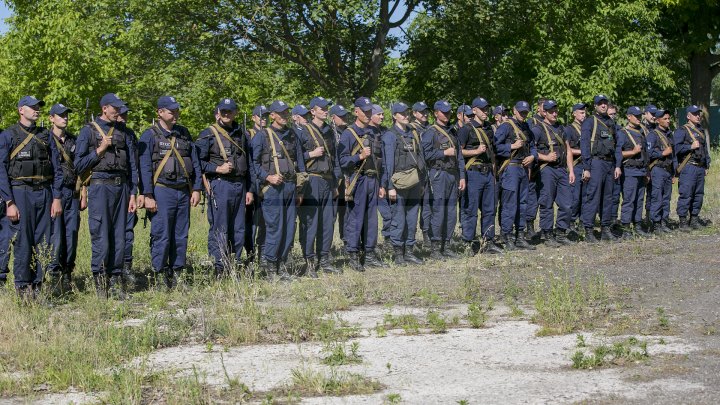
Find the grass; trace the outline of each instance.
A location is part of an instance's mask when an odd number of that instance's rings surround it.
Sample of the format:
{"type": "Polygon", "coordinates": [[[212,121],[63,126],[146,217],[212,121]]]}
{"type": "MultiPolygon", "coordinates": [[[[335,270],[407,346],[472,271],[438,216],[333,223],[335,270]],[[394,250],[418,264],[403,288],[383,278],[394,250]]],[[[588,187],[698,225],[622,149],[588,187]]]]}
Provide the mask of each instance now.
{"type": "MultiPolygon", "coordinates": [[[[599,345],[592,348],[588,351],[587,349],[577,350],[571,358],[573,368],[578,369],[594,369],[603,367],[609,365],[621,365],[630,362],[635,362],[647,359],[649,358],[647,347],[647,341],[641,341],[634,337],[630,337],[624,340],[616,342],[611,345],[599,345]]],[[[586,348],[584,340],[578,339],[578,348],[586,348]]]]}
{"type": "Polygon", "coordinates": [[[348,350],[347,345],[343,342],[333,342],[328,344],[323,348],[323,352],[327,354],[326,356],[322,358],[322,364],[333,366],[337,366],[362,363],[362,356],[358,355],[359,343],[357,342],[352,342],[348,350]]]}

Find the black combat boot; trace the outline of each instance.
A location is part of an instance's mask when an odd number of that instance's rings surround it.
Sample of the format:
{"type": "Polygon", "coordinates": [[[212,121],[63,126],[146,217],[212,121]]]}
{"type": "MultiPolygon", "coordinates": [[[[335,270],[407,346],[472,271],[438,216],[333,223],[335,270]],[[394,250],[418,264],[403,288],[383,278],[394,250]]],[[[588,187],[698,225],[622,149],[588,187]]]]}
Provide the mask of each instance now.
{"type": "Polygon", "coordinates": [[[598,243],[598,239],[595,237],[594,232],[594,228],[585,228],[585,236],[584,238],[585,242],[590,243],[598,243]]]}
{"type": "Polygon", "coordinates": [[[450,241],[446,241],[442,244],[442,248],[441,253],[444,258],[449,259],[456,259],[460,257],[454,252],[452,250],[450,246],[450,241]]]}
{"type": "Polygon", "coordinates": [[[108,299],[107,292],[107,277],[105,273],[93,273],[93,279],[97,297],[103,299],[108,299]]]}
{"type": "Polygon", "coordinates": [[[280,280],[280,281],[287,282],[292,281],[296,278],[289,271],[288,265],[286,261],[282,261],[278,263],[277,268],[277,274],[280,280]]]}
{"type": "Polygon", "coordinates": [[[617,241],[619,239],[611,232],[611,227],[606,226],[602,226],[604,227],[601,227],[601,239],[602,241],[611,242],[617,241]]]}
{"type": "Polygon", "coordinates": [[[640,223],[635,223],[634,226],[634,230],[635,234],[639,237],[643,237],[643,238],[651,236],[649,233],[645,231],[640,223]]]}
{"type": "Polygon", "coordinates": [[[567,230],[561,229],[557,229],[556,231],[555,240],[559,245],[568,246],[573,244],[573,242],[568,238],[567,234],[567,230]]]}
{"type": "Polygon", "coordinates": [[[60,297],[63,295],[62,276],[61,272],[54,271],[50,273],[49,281],[50,285],[50,295],[53,297],[60,297]]]}
{"type": "Polygon", "coordinates": [[[522,233],[523,232],[517,232],[516,234],[515,243],[515,247],[522,250],[536,250],[536,247],[532,245],[528,242],[527,238],[523,238],[522,233]]]}
{"type": "Polygon", "coordinates": [[[483,242],[483,246],[481,247],[481,251],[485,253],[487,253],[498,254],[503,253],[503,249],[495,243],[493,239],[489,238],[490,239],[484,239],[483,242]]]}
{"type": "Polygon", "coordinates": [[[310,278],[317,279],[318,277],[316,265],[314,258],[308,258],[310,259],[306,259],[306,264],[307,266],[305,271],[305,275],[310,278]]]}
{"type": "Polygon", "coordinates": [[[394,264],[398,266],[402,266],[406,265],[406,261],[404,255],[404,247],[402,246],[393,246],[393,256],[394,264]]]}
{"type": "Polygon", "coordinates": [[[431,259],[440,261],[444,260],[444,257],[441,252],[442,246],[442,242],[440,241],[432,241],[431,244],[431,250],[430,257],[431,259]]]}
{"type": "Polygon", "coordinates": [[[365,254],[364,266],[370,268],[385,268],[389,266],[383,262],[377,255],[375,251],[366,251],[365,254]]]}
{"type": "Polygon", "coordinates": [[[261,276],[265,278],[268,282],[273,282],[277,276],[276,263],[268,261],[265,257],[261,257],[259,261],[258,268],[261,276]]]}
{"type": "MultiPolygon", "coordinates": [[[[679,220],[679,230],[683,232],[689,232],[690,230],[689,222],[687,217],[680,217],[679,220]]],[[[658,223],[656,223],[656,230],[658,227],[658,223]]]]}
{"type": "Polygon", "coordinates": [[[165,287],[169,290],[171,290],[177,287],[178,281],[177,275],[175,271],[170,268],[168,268],[163,271],[163,278],[165,285],[165,287]]]}
{"type": "Polygon", "coordinates": [[[134,290],[136,285],[136,278],[133,272],[132,267],[132,262],[127,262],[123,264],[122,276],[123,280],[127,289],[130,290],[134,290]]]}
{"type": "Polygon", "coordinates": [[[553,234],[552,230],[543,230],[542,233],[542,237],[546,246],[554,248],[558,247],[561,245],[555,240],[555,236],[553,234]]]}
{"type": "Polygon", "coordinates": [[[125,300],[126,297],[123,284],[123,279],[121,274],[114,274],[110,276],[108,287],[108,297],[111,298],[122,301],[125,300]]]}
{"type": "Polygon", "coordinates": [[[358,272],[364,272],[365,268],[364,267],[360,261],[360,256],[359,252],[348,252],[349,262],[349,266],[354,270],[358,272]]]}
{"type": "Polygon", "coordinates": [[[503,242],[505,245],[505,250],[508,251],[513,251],[518,249],[515,245],[515,238],[513,234],[503,234],[502,237],[503,242]]]}
{"type": "Polygon", "coordinates": [[[319,263],[319,268],[326,273],[333,274],[341,274],[343,269],[339,269],[333,266],[329,256],[325,255],[326,256],[320,256],[319,263]]]}
{"type": "Polygon", "coordinates": [[[538,234],[537,233],[535,229],[534,222],[528,222],[526,225],[525,236],[525,240],[529,242],[536,238],[538,234]]]}
{"type": "Polygon", "coordinates": [[[404,248],[404,258],[407,263],[415,264],[417,265],[421,265],[424,263],[422,259],[418,258],[413,252],[413,246],[407,246],[407,244],[404,248]]]}
{"type": "Polygon", "coordinates": [[[692,216],[691,214],[688,226],[693,230],[697,230],[701,228],[701,226],[698,219],[698,216],[692,216]]]}
{"type": "Polygon", "coordinates": [[[431,241],[429,235],[427,231],[423,231],[422,233],[423,241],[423,248],[426,249],[430,246],[431,246],[431,241]]]}

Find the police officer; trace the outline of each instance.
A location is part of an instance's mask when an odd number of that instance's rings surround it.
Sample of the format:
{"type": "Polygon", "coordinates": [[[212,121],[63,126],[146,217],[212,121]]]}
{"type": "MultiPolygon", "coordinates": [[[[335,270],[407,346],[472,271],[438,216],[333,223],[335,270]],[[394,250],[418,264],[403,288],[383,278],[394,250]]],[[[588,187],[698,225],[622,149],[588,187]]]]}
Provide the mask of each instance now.
{"type": "MultiPolygon", "coordinates": [[[[381,182],[379,193],[385,197],[378,199],[378,211],[383,221],[381,229],[381,233],[383,237],[383,241],[390,241],[391,210],[386,191],[385,184],[381,182]]],[[[381,145],[382,141],[382,135],[388,129],[382,123],[384,119],[384,111],[379,105],[373,104],[369,126],[370,132],[373,138],[373,143],[381,145]]],[[[378,178],[382,179],[383,173],[383,166],[382,145],[374,151],[375,155],[375,161],[378,166],[378,178]]]]}
{"type": "MultiPolygon", "coordinates": [[[[535,228],[535,221],[537,217],[539,209],[539,203],[541,183],[541,178],[539,170],[539,166],[540,162],[534,161],[530,167],[526,216],[526,222],[527,226],[525,236],[528,241],[535,239],[537,235],[535,228]]],[[[527,122],[530,129],[541,125],[544,119],[544,110],[543,105],[548,99],[541,96],[538,100],[535,113],[527,122]]]]}
{"type": "Polygon", "coordinates": [[[62,196],[61,192],[63,177],[57,149],[48,132],[37,126],[36,122],[44,102],[31,96],[24,96],[18,102],[19,121],[0,133],[0,195],[6,206],[6,215],[11,222],[14,235],[14,259],[13,268],[15,287],[19,296],[27,301],[38,297],[43,280],[46,263],[33,256],[44,244],[49,247],[51,232],[51,220],[62,215],[62,196]]]}
{"type": "Polygon", "coordinates": [[[647,172],[646,168],[648,160],[647,147],[647,141],[641,125],[641,111],[639,107],[633,106],[627,109],[627,126],[619,131],[617,138],[617,148],[623,156],[623,171],[621,179],[622,191],[621,221],[623,229],[622,239],[633,239],[631,223],[637,236],[649,236],[641,227],[643,208],[643,201],[645,194],[645,183],[647,172]]]}
{"type": "MultiPolygon", "coordinates": [[[[649,104],[643,109],[643,117],[641,127],[646,138],[646,140],[649,135],[657,126],[655,114],[657,111],[657,106],[649,104]]],[[[652,229],[652,221],[650,220],[651,204],[652,188],[650,183],[649,170],[648,171],[648,177],[646,181],[645,212],[644,223],[646,229],[652,229]]]]}
{"type": "MultiPolygon", "coordinates": [[[[256,246],[263,246],[265,235],[265,229],[264,220],[261,213],[260,200],[255,187],[255,182],[251,181],[250,189],[253,194],[253,204],[246,205],[245,216],[245,243],[246,259],[245,263],[246,267],[250,266],[254,261],[256,254],[256,246]]],[[[250,146],[255,135],[266,126],[269,113],[265,105],[259,105],[253,108],[251,120],[254,126],[246,131],[246,145],[250,146]]],[[[251,157],[251,150],[246,154],[251,157]]]]}
{"type": "Polygon", "coordinates": [[[458,132],[458,141],[465,163],[467,186],[466,192],[461,196],[461,216],[462,238],[468,245],[472,254],[477,250],[473,245],[476,235],[478,216],[478,210],[481,210],[481,237],[482,241],[479,248],[491,253],[499,253],[503,251],[494,243],[495,229],[496,181],[495,177],[496,163],[494,140],[494,132],[488,121],[489,103],[483,97],[477,97],[471,102],[473,119],[458,132]]]}
{"type": "Polygon", "coordinates": [[[508,110],[504,106],[501,105],[494,107],[492,112],[494,121],[491,126],[494,133],[500,125],[508,120],[508,110]]]}
{"type": "Polygon", "coordinates": [[[429,181],[432,192],[430,237],[432,246],[431,259],[442,260],[446,258],[457,258],[456,254],[451,251],[449,244],[457,222],[458,192],[464,191],[466,186],[465,173],[465,163],[455,134],[449,124],[451,105],[446,100],[438,100],[434,105],[435,124],[427,128],[422,134],[421,141],[429,173],[429,181]]]}
{"type": "Polygon", "coordinates": [[[345,174],[345,196],[347,203],[347,215],[345,229],[346,250],[349,257],[349,265],[353,270],[361,272],[367,267],[382,267],[386,266],[375,256],[378,226],[377,211],[378,198],[385,198],[380,193],[380,182],[378,170],[380,164],[377,159],[381,145],[377,143],[373,137],[369,126],[372,113],[372,103],[367,97],[358,97],[354,103],[354,113],[357,120],[342,133],[338,147],[338,151],[340,164],[345,174]],[[360,256],[364,250],[364,264],[360,256]]]}
{"type": "MultiPolygon", "coordinates": [[[[423,245],[426,247],[430,246],[430,239],[429,235],[431,211],[430,203],[432,198],[431,189],[426,173],[424,178],[420,178],[424,185],[422,200],[420,208],[419,223],[423,237],[423,245]]],[[[410,124],[418,134],[422,134],[429,125],[429,108],[425,102],[420,101],[413,104],[412,109],[412,119],[410,124]]]]}
{"type": "Polygon", "coordinates": [[[580,147],[581,127],[586,117],[586,103],[576,103],[572,108],[573,123],[564,127],[565,138],[573,161],[573,169],[576,181],[571,185],[572,189],[572,194],[571,215],[570,219],[571,223],[571,229],[578,234],[578,221],[580,217],[583,197],[586,182],[581,181],[582,177],[583,167],[581,163],[581,151],[580,147]]]}
{"type": "Polygon", "coordinates": [[[302,204],[303,189],[296,191],[298,174],[306,172],[303,155],[294,129],[288,126],[289,115],[289,106],[282,101],[275,101],[268,107],[272,124],[256,135],[252,142],[253,164],[257,177],[258,187],[263,197],[261,206],[266,226],[266,237],[259,266],[271,281],[277,274],[282,281],[289,281],[293,278],[288,270],[288,258],[294,241],[296,221],[296,204],[302,204]]]}
{"type": "Polygon", "coordinates": [[[190,206],[195,207],[199,203],[202,186],[201,172],[197,150],[188,129],[177,123],[180,111],[180,105],[174,97],[164,96],[157,100],[157,123],[142,133],[139,143],[140,176],[144,189],[144,203],[151,220],[151,260],[153,269],[157,275],[162,274],[167,288],[172,290],[177,284],[178,278],[185,268],[190,220],[190,206]]]}
{"type": "Polygon", "coordinates": [[[124,124],[117,122],[120,109],[126,104],[111,92],[101,97],[100,104],[103,113],[93,121],[82,128],[77,139],[75,165],[78,174],[91,173],[88,188],[88,221],[92,244],[91,268],[97,293],[102,298],[109,292],[112,297],[123,299],[125,295],[125,281],[122,276],[125,246],[125,232],[128,212],[136,212],[136,197],[137,171],[133,136],[124,124]]]}
{"type": "Polygon", "coordinates": [[[329,256],[334,232],[334,206],[333,199],[337,197],[337,187],[341,174],[340,167],[337,157],[335,136],[331,126],[325,122],[328,116],[330,102],[322,97],[315,97],[310,102],[310,112],[313,118],[309,123],[303,126],[297,135],[303,151],[303,157],[309,178],[302,205],[298,208],[299,224],[300,229],[299,238],[302,250],[307,266],[306,274],[310,277],[317,278],[316,269],[320,268],[327,273],[340,273],[332,264],[329,256]]]}
{"type": "MultiPolygon", "coordinates": [[[[621,234],[622,232],[621,225],[618,219],[620,203],[620,197],[622,190],[620,177],[613,182],[612,203],[612,219],[611,232],[616,230],[621,234]]],[[[608,115],[612,121],[615,127],[615,131],[616,137],[622,128],[617,122],[618,109],[616,105],[610,103],[608,106],[608,115]]]]}
{"type": "MultiPolygon", "coordinates": [[[[134,240],[134,228],[137,224],[138,220],[138,214],[137,209],[144,208],[144,200],[142,180],[138,177],[136,203],[136,212],[127,212],[127,217],[125,233],[125,242],[124,259],[122,277],[128,290],[132,290],[137,282],[132,269],[134,240]]],[[[131,128],[127,127],[128,115],[130,110],[126,103],[119,110],[117,122],[126,125],[126,129],[129,135],[128,139],[132,140],[135,151],[135,161],[138,168],[139,166],[139,160],[137,152],[137,138],[135,133],[131,128]]],[[[81,209],[84,209],[82,205],[86,205],[86,200],[85,204],[81,203],[81,209]]],[[[85,200],[87,196],[85,192],[85,200]]]]}
{"type": "Polygon", "coordinates": [[[612,204],[614,182],[620,178],[621,172],[622,157],[616,150],[616,130],[614,121],[607,115],[609,100],[605,95],[600,94],[594,97],[595,113],[586,118],[581,127],[581,153],[583,169],[582,180],[586,182],[586,190],[582,204],[582,220],[585,230],[585,241],[591,243],[598,242],[593,232],[596,213],[601,215],[601,239],[611,241],[617,240],[610,230],[613,218],[612,204]]]}
{"type": "MultiPolygon", "coordinates": [[[[341,173],[341,176],[338,180],[338,188],[336,202],[334,205],[335,211],[334,215],[338,224],[338,231],[340,238],[345,245],[345,237],[344,232],[347,212],[346,208],[345,193],[345,185],[344,178],[341,173]]],[[[330,107],[329,112],[331,119],[331,126],[334,136],[336,146],[339,144],[341,135],[347,127],[347,122],[348,112],[345,107],[339,104],[337,104],[330,107]]],[[[337,162],[339,163],[339,155],[336,147],[337,162]]]]}
{"type": "Polygon", "coordinates": [[[217,277],[224,277],[240,262],[245,240],[245,209],[255,201],[251,186],[254,170],[250,162],[249,148],[242,128],[236,123],[237,105],[231,97],[219,100],[214,112],[216,121],[209,127],[200,132],[197,143],[200,165],[206,180],[204,186],[208,201],[208,220],[210,227],[208,238],[208,251],[214,260],[214,269],[217,277]]]}
{"type": "Polygon", "coordinates": [[[650,171],[651,202],[650,219],[653,224],[652,231],[659,233],[667,233],[671,231],[666,222],[669,217],[672,188],[676,163],[673,147],[672,133],[670,129],[670,112],[662,109],[657,109],[655,114],[657,126],[647,137],[647,146],[649,162],[648,167],[650,171]]]}
{"type": "Polygon", "coordinates": [[[396,265],[413,264],[421,264],[424,262],[414,254],[413,249],[418,220],[419,208],[424,184],[420,180],[420,173],[425,170],[423,152],[415,129],[409,126],[409,107],[403,103],[396,103],[391,106],[394,123],[390,129],[386,130],[382,137],[384,162],[383,181],[387,188],[391,212],[390,240],[392,244],[394,261],[396,265]]]}
{"type": "Polygon", "coordinates": [[[291,112],[293,123],[293,129],[298,130],[308,123],[309,110],[305,106],[301,104],[297,104],[292,108],[291,112]]]}
{"type": "MultiPolygon", "coordinates": [[[[11,235],[11,223],[6,215],[6,203],[0,198],[0,292],[7,282],[7,275],[9,272],[9,260],[10,258],[9,247],[11,235]]],[[[0,133],[2,133],[2,129],[0,127],[0,133]]]]}
{"type": "Polygon", "coordinates": [[[63,178],[61,190],[63,213],[52,220],[52,234],[50,241],[53,247],[53,259],[49,267],[49,271],[53,279],[53,295],[61,295],[71,292],[72,273],[75,267],[75,261],[77,250],[79,223],[79,189],[73,161],[75,156],[76,137],[67,131],[68,115],[72,110],[62,104],[54,104],[49,111],[49,119],[52,124],[50,131],[54,143],[58,151],[63,178]]]}
{"type": "Polygon", "coordinates": [[[542,231],[542,237],[547,246],[554,247],[572,244],[566,235],[570,225],[572,198],[572,191],[571,187],[575,180],[572,155],[569,145],[564,137],[564,129],[558,122],[558,107],[556,101],[548,99],[543,104],[544,120],[538,125],[532,128],[538,156],[541,183],[539,204],[540,208],[540,227],[542,231]],[[554,202],[557,207],[557,218],[555,222],[555,232],[553,232],[553,222],[555,215],[554,202]]]}
{"type": "Polygon", "coordinates": [[[453,127],[453,129],[456,133],[467,124],[474,118],[474,114],[472,111],[471,107],[465,104],[461,104],[457,109],[456,114],[456,123],[453,127]]]}
{"type": "Polygon", "coordinates": [[[500,125],[495,133],[495,143],[497,154],[502,160],[498,173],[502,189],[501,194],[501,200],[500,223],[506,250],[524,249],[535,250],[534,246],[530,245],[523,236],[526,227],[529,172],[531,164],[538,158],[532,133],[526,121],[530,108],[529,104],[525,101],[518,101],[513,108],[513,117],[506,122],[500,125]]]}
{"type": "Polygon", "coordinates": [[[678,163],[678,170],[679,182],[678,187],[679,195],[677,203],[677,213],[680,219],[680,229],[686,231],[690,228],[695,229],[708,225],[707,221],[701,220],[699,216],[703,203],[705,178],[710,165],[710,157],[708,152],[703,129],[701,125],[703,111],[698,105],[692,105],[686,108],[687,123],[674,131],[673,138],[678,163]],[[691,217],[688,219],[688,212],[691,217]]]}

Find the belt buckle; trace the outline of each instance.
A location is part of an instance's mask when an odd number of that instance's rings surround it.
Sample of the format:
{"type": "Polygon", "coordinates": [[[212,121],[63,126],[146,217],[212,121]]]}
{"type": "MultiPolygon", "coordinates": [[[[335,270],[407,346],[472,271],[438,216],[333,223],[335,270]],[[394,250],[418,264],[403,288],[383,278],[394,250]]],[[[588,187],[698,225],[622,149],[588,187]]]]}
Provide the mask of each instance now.
{"type": "Polygon", "coordinates": [[[122,178],[118,176],[114,178],[114,185],[118,186],[122,184],[122,178]]]}

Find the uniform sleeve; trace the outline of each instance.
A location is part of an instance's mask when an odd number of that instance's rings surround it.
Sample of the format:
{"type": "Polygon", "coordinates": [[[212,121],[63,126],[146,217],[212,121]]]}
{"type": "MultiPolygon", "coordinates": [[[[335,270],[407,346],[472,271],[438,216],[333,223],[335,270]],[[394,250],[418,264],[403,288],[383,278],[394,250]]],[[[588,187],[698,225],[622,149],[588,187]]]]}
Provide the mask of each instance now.
{"type": "Polygon", "coordinates": [[[469,139],[470,132],[472,127],[472,124],[468,124],[459,129],[457,132],[458,145],[460,146],[460,149],[466,149],[467,144],[469,139]]]}
{"type": "Polygon", "coordinates": [[[9,164],[9,157],[11,146],[11,137],[9,131],[0,132],[0,198],[6,202],[14,200],[8,174],[9,164]]]}
{"type": "Polygon", "coordinates": [[[154,191],[152,177],[153,177],[152,156],[153,142],[152,131],[149,129],[142,133],[138,144],[139,166],[139,177],[141,182],[144,186],[143,192],[148,195],[152,195],[154,191]]]}
{"type": "Polygon", "coordinates": [[[421,141],[426,160],[428,166],[432,166],[433,161],[442,160],[444,155],[442,151],[436,148],[434,144],[435,130],[428,129],[423,132],[421,137],[421,141]]]}
{"type": "Polygon", "coordinates": [[[191,152],[191,156],[193,169],[192,190],[195,191],[203,191],[202,172],[199,158],[198,149],[191,137],[190,137],[191,152]]]}
{"type": "Polygon", "coordinates": [[[679,156],[683,156],[688,153],[692,152],[691,145],[685,142],[686,136],[686,130],[682,129],[676,129],[673,135],[673,139],[674,149],[675,154],[679,156]]]}
{"type": "Polygon", "coordinates": [[[529,151],[530,153],[534,158],[534,164],[537,164],[538,160],[539,160],[536,146],[535,135],[533,131],[530,131],[530,136],[528,140],[529,151]]]}
{"type": "Polygon", "coordinates": [[[295,131],[297,140],[301,150],[304,161],[306,161],[311,158],[309,154],[310,151],[306,150],[305,145],[309,142],[309,137],[307,132],[304,128],[300,128],[295,131]]]}
{"type": "Polygon", "coordinates": [[[264,130],[257,133],[253,139],[251,148],[252,152],[252,163],[256,177],[256,183],[258,187],[266,181],[264,180],[268,177],[269,173],[262,168],[261,159],[262,154],[264,145],[263,139],[267,137],[265,130],[264,130]]]}
{"type": "Polygon", "coordinates": [[[395,140],[395,136],[392,132],[388,131],[382,136],[383,154],[383,165],[385,169],[382,176],[381,184],[389,190],[391,190],[395,188],[391,178],[395,170],[394,166],[395,164],[394,160],[396,143],[395,140]]]}
{"type": "Polygon", "coordinates": [[[581,130],[580,140],[581,158],[582,156],[583,170],[590,171],[592,166],[591,145],[591,140],[593,127],[594,117],[588,117],[583,123],[581,130]]]}
{"type": "Polygon", "coordinates": [[[250,192],[257,195],[258,189],[258,182],[254,164],[252,159],[253,157],[252,153],[253,149],[250,138],[248,133],[245,134],[247,135],[243,137],[243,142],[246,153],[247,174],[246,179],[245,185],[247,192],[250,192]]]}
{"type": "MultiPolygon", "coordinates": [[[[456,153],[458,168],[457,168],[459,176],[459,179],[465,179],[466,175],[465,170],[465,161],[460,147],[456,148],[456,153]]],[[[467,127],[466,125],[464,128],[467,127]]]]}
{"type": "Polygon", "coordinates": [[[509,134],[510,124],[501,124],[495,132],[494,137],[494,141],[496,149],[496,155],[501,158],[509,158],[511,154],[511,145],[507,141],[507,139],[509,134]]]}
{"type": "Polygon", "coordinates": [[[210,162],[210,149],[214,140],[209,129],[205,129],[200,133],[196,142],[198,149],[199,158],[202,172],[205,173],[216,173],[217,166],[210,162]]]}
{"type": "Polygon", "coordinates": [[[614,156],[615,160],[615,168],[621,168],[623,164],[622,149],[626,141],[628,141],[627,136],[624,131],[616,130],[616,144],[614,156]]]}
{"type": "Polygon", "coordinates": [[[134,157],[136,154],[136,138],[134,132],[126,133],[126,143],[128,152],[129,170],[130,171],[128,179],[129,193],[130,196],[134,196],[137,192],[138,174],[139,173],[138,162],[134,157]]]}
{"type": "Polygon", "coordinates": [[[79,175],[90,170],[99,163],[100,159],[95,150],[90,143],[90,137],[92,136],[92,132],[87,125],[80,130],[77,140],[76,147],[76,153],[74,163],[76,170],[79,175]]]}
{"type": "Polygon", "coordinates": [[[299,132],[302,132],[294,129],[289,130],[295,132],[295,137],[294,135],[296,154],[297,164],[299,172],[306,172],[305,157],[301,143],[299,132]]]}
{"type": "Polygon", "coordinates": [[[347,171],[352,171],[358,166],[361,161],[358,155],[352,155],[352,148],[356,142],[354,135],[347,129],[342,133],[338,147],[339,163],[340,161],[341,168],[347,171]]]}
{"type": "Polygon", "coordinates": [[[51,164],[53,168],[53,176],[52,189],[53,199],[62,199],[62,190],[63,180],[64,174],[61,165],[60,153],[57,147],[56,142],[54,142],[52,138],[54,135],[51,133],[49,133],[48,142],[49,143],[50,155],[51,164]]]}

